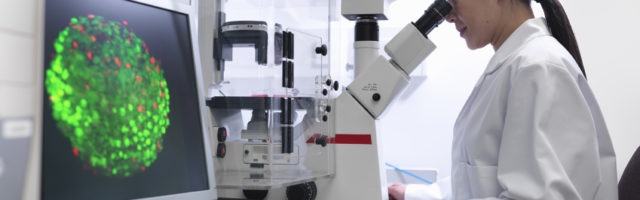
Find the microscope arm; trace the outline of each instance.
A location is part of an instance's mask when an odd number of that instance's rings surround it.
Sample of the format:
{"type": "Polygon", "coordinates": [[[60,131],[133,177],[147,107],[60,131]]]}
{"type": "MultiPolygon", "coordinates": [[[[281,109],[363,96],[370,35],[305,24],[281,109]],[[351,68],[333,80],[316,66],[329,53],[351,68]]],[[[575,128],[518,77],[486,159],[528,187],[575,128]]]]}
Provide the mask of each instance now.
{"type": "Polygon", "coordinates": [[[403,28],[385,47],[385,52],[390,56],[389,60],[380,55],[360,74],[356,77],[354,81],[347,87],[347,91],[366,109],[373,118],[377,119],[384,111],[392,101],[408,84],[411,72],[431,53],[437,48],[412,22],[403,28]]]}

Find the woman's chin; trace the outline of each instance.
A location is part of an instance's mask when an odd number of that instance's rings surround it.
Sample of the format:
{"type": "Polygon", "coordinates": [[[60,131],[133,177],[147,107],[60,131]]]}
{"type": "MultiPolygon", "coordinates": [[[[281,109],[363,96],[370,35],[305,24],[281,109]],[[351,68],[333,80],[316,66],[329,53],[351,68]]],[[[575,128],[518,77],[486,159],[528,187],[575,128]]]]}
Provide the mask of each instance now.
{"type": "Polygon", "coordinates": [[[487,45],[485,43],[484,45],[473,42],[465,38],[467,46],[470,50],[474,50],[482,48],[487,45]]]}

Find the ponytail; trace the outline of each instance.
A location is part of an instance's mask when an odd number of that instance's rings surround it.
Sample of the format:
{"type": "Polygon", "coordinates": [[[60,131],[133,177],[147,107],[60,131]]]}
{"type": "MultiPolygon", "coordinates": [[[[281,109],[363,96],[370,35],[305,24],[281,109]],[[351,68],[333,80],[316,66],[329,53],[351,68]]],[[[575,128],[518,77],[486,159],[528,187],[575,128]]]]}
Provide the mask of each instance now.
{"type": "Polygon", "coordinates": [[[569,52],[573,57],[577,63],[584,76],[586,77],[586,74],[582,60],[579,48],[571,25],[565,12],[563,7],[558,0],[534,0],[539,3],[540,3],[544,11],[548,26],[552,34],[569,52]]]}

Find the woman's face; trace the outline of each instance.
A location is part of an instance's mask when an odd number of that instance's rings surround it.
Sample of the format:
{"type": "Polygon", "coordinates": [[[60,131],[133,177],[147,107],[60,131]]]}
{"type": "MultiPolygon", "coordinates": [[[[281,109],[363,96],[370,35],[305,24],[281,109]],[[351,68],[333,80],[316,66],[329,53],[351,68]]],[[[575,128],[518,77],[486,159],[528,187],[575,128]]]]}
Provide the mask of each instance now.
{"type": "Polygon", "coordinates": [[[461,37],[465,39],[468,47],[471,49],[476,49],[481,48],[492,42],[496,34],[495,33],[498,28],[499,17],[501,9],[497,2],[501,0],[447,0],[454,8],[446,17],[447,21],[455,24],[456,28],[459,32],[461,37]]]}

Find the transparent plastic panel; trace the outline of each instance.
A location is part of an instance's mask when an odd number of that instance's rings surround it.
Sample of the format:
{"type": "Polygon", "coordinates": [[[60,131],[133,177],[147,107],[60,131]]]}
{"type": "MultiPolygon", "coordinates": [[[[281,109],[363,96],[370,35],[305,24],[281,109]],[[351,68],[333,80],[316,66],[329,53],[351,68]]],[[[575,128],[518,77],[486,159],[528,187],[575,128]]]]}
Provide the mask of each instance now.
{"type": "Polygon", "coordinates": [[[330,111],[327,107],[328,98],[322,91],[332,89],[326,82],[329,73],[328,54],[323,55],[323,44],[328,49],[330,1],[296,0],[230,0],[223,4],[223,12],[218,15],[223,19],[215,42],[214,59],[216,64],[215,75],[219,79],[211,84],[207,103],[210,109],[214,128],[225,130],[226,138],[218,141],[219,148],[224,147],[224,157],[215,158],[216,185],[220,188],[257,189],[277,188],[311,181],[334,174],[334,146],[329,140],[335,135],[328,132],[328,125],[322,118],[330,111]]]}

